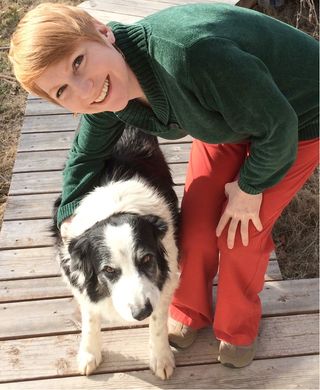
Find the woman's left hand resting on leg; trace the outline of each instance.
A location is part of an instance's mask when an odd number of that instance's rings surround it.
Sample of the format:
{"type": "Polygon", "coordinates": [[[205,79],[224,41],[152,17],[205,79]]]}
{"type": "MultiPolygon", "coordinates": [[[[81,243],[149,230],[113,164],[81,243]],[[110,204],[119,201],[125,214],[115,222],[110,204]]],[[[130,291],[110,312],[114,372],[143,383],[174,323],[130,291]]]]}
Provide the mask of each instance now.
{"type": "Polygon", "coordinates": [[[263,229],[259,215],[262,199],[262,193],[254,195],[246,193],[240,189],[237,181],[225,184],[225,192],[228,199],[227,205],[221,217],[216,230],[217,237],[219,237],[231,218],[228,230],[227,241],[227,245],[229,249],[233,249],[237,227],[240,221],[240,230],[242,242],[244,246],[247,246],[249,242],[249,236],[248,231],[249,221],[251,220],[257,230],[260,231],[263,229]]]}

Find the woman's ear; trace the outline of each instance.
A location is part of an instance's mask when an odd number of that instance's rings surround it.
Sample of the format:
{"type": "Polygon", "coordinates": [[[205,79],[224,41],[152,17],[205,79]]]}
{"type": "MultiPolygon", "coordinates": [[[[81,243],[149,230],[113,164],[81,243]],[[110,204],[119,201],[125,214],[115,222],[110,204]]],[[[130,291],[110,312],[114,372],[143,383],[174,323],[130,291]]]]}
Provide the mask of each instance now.
{"type": "Polygon", "coordinates": [[[95,26],[98,32],[104,36],[108,41],[109,43],[114,44],[115,42],[115,37],[112,30],[109,26],[105,25],[102,23],[98,21],[95,21],[95,26]]]}

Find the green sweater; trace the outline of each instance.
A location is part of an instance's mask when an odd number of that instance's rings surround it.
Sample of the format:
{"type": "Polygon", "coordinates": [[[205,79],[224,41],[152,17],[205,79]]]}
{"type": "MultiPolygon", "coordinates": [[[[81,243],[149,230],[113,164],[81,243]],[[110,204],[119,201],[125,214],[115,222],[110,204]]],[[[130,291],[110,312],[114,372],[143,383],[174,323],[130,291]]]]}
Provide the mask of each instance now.
{"type": "Polygon", "coordinates": [[[80,126],[70,151],[63,178],[62,202],[58,212],[58,225],[73,213],[80,200],[99,180],[108,157],[114,145],[120,137],[126,124],[134,125],[149,133],[168,139],[175,139],[188,135],[208,143],[235,143],[247,140],[251,142],[250,153],[240,170],[239,187],[247,193],[257,194],[279,182],[296,159],[297,141],[318,137],[318,42],[297,29],[255,11],[221,4],[198,4],[173,7],[154,14],[132,25],[110,23],[116,38],[116,44],[124,54],[127,62],[137,77],[150,104],[151,109],[132,99],[124,110],[117,112],[107,112],[82,116],[80,126]]]}

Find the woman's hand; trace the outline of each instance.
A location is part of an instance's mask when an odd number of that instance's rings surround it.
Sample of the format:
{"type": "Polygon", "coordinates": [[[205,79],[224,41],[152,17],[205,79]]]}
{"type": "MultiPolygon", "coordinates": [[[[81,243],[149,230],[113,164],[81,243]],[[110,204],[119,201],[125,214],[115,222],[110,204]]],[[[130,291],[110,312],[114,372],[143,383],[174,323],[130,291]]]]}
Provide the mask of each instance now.
{"type": "Polygon", "coordinates": [[[251,220],[258,231],[262,230],[262,224],[259,215],[262,199],[262,194],[253,195],[246,193],[240,189],[237,181],[225,184],[225,192],[228,199],[227,205],[221,217],[216,230],[217,237],[219,237],[229,221],[231,219],[228,231],[227,242],[228,249],[233,249],[237,227],[240,221],[240,231],[243,245],[247,246],[249,242],[248,231],[249,221],[251,220]]]}
{"type": "Polygon", "coordinates": [[[60,229],[60,233],[63,241],[66,241],[68,239],[69,233],[69,228],[73,218],[72,216],[70,217],[69,217],[62,222],[60,229]]]}

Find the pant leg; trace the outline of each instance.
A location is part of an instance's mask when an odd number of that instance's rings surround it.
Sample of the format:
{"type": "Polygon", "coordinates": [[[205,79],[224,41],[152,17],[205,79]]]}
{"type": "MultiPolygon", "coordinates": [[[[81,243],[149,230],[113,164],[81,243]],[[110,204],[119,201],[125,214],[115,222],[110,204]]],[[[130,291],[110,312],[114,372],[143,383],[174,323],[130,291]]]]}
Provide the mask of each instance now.
{"type": "Polygon", "coordinates": [[[214,331],[217,338],[237,345],[244,345],[252,343],[257,336],[261,315],[261,303],[258,295],[264,287],[264,276],[267,268],[270,252],[274,248],[271,234],[273,226],[283,210],[313,172],[318,163],[318,140],[299,142],[297,159],[283,180],[273,187],[264,192],[260,213],[263,228],[263,232],[258,232],[251,223],[249,230],[249,245],[245,248],[241,242],[239,227],[236,234],[235,245],[232,250],[227,248],[227,228],[218,240],[218,245],[220,252],[219,279],[214,321],[214,331]]]}
{"type": "Polygon", "coordinates": [[[195,140],[192,145],[185,186],[185,191],[181,207],[181,223],[179,236],[180,262],[181,273],[180,284],[174,295],[170,310],[170,315],[177,320],[196,329],[212,325],[213,316],[212,309],[212,281],[217,272],[218,264],[218,254],[216,228],[225,199],[224,187],[226,183],[232,181],[237,174],[245,158],[247,151],[247,144],[227,145],[214,145],[195,140]]]}

